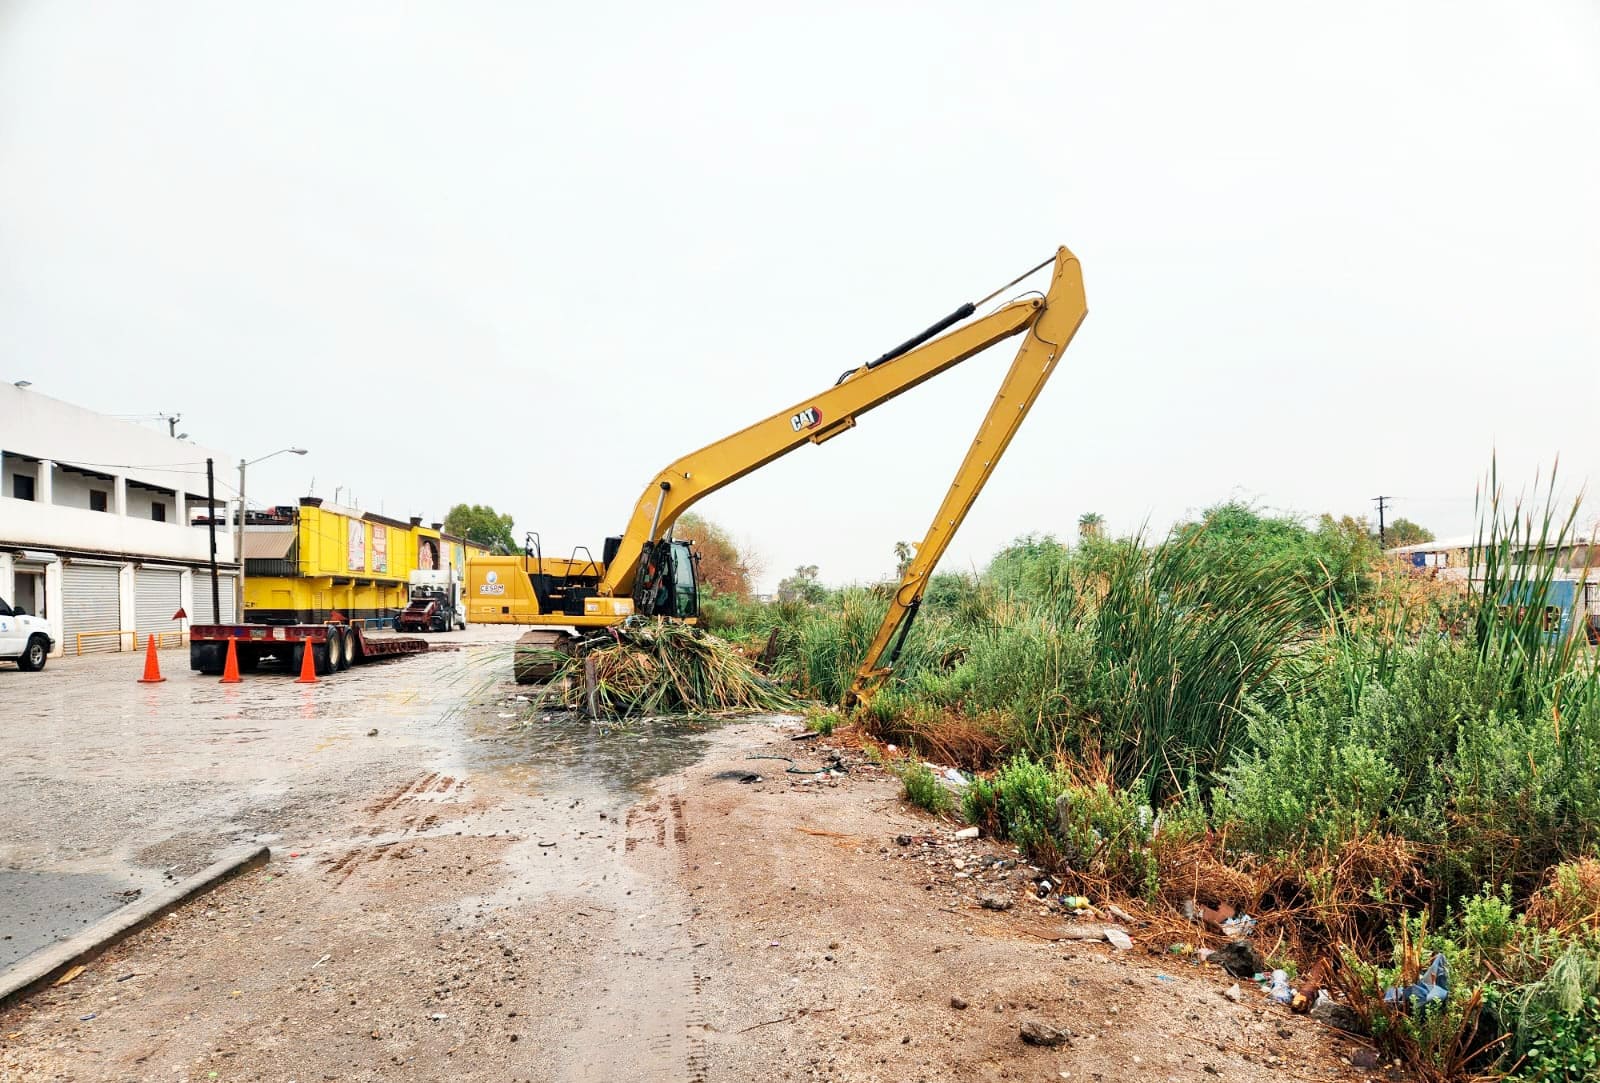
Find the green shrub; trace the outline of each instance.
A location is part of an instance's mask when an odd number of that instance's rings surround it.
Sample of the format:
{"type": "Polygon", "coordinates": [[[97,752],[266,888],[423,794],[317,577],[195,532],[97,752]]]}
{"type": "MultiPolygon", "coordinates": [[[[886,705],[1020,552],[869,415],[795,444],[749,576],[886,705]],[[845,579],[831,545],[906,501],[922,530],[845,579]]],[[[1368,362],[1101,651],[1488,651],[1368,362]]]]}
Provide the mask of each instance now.
{"type": "Polygon", "coordinates": [[[1152,811],[1127,790],[1115,790],[1101,782],[1090,785],[1069,785],[1057,799],[1055,811],[1059,850],[1068,867],[1153,899],[1159,886],[1156,863],[1150,851],[1154,822],[1152,811]]]}
{"type": "Polygon", "coordinates": [[[1595,1079],[1600,1073],[1600,959],[1590,947],[1574,944],[1564,950],[1541,978],[1510,999],[1514,1037],[1513,1058],[1517,1065],[1508,1078],[1520,1081],[1547,1083],[1595,1079]]]}
{"type": "Polygon", "coordinates": [[[826,737],[833,734],[838,722],[838,716],[836,712],[830,709],[813,707],[807,711],[806,728],[809,732],[814,732],[826,737]]]}
{"type": "Polygon", "coordinates": [[[935,815],[944,815],[952,810],[954,803],[952,797],[939,778],[924,764],[919,761],[912,761],[900,771],[904,797],[913,804],[935,815]]]}

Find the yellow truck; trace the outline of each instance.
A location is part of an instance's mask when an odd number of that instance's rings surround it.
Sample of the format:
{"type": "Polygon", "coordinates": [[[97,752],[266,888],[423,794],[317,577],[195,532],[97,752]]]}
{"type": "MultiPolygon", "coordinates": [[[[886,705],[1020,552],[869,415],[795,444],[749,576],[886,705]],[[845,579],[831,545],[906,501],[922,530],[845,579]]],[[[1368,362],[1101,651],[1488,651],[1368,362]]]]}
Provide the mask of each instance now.
{"type": "MultiPolygon", "coordinates": [[[[699,616],[695,561],[690,543],[672,538],[673,522],[699,499],[806,444],[820,444],[852,429],[861,415],[1001,341],[1020,335],[1022,342],[934,519],[895,591],[891,605],[852,684],[850,702],[867,699],[890,674],[935,567],[1087,313],[1079,260],[1064,246],[1048,259],[976,302],[968,302],[917,335],[875,359],[843,373],[831,387],[671,463],[654,478],[637,501],[623,533],[606,538],[598,560],[583,547],[566,557],[545,556],[537,534],[529,534],[523,554],[472,558],[467,566],[467,616],[469,623],[510,623],[536,626],[518,642],[524,647],[559,648],[574,641],[574,631],[610,626],[637,616],[693,621],[699,616]],[[974,320],[978,308],[1046,266],[1052,268],[1047,290],[1025,294],[974,320]]],[[[525,682],[539,679],[547,670],[531,661],[538,652],[517,652],[516,678],[525,682]]]]}

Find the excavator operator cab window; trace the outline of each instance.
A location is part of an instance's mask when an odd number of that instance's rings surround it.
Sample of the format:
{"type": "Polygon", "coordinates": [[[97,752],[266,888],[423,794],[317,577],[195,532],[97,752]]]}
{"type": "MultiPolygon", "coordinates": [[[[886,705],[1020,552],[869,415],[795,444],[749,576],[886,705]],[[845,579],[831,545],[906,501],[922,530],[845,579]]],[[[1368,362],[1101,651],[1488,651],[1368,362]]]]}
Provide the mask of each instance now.
{"type": "Polygon", "coordinates": [[[696,562],[690,545],[685,542],[674,542],[672,546],[673,560],[673,580],[675,611],[679,619],[698,616],[698,598],[696,576],[696,562]]]}

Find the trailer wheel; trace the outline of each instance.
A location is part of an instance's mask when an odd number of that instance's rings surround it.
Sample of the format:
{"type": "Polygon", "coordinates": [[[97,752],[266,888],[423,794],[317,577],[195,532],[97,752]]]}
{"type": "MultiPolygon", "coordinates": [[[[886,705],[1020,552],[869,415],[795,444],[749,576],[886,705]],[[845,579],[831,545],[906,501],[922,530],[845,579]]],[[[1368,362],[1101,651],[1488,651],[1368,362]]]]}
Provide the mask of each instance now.
{"type": "Polygon", "coordinates": [[[338,635],[339,645],[339,655],[337,668],[342,671],[350,668],[353,660],[351,654],[354,640],[353,634],[345,630],[341,630],[338,635]]]}
{"type": "Polygon", "coordinates": [[[324,643],[314,643],[307,640],[296,644],[289,656],[290,664],[289,671],[294,674],[299,674],[303,666],[304,650],[312,649],[314,673],[318,676],[327,676],[334,672],[330,664],[328,645],[324,643]]]}
{"type": "Polygon", "coordinates": [[[225,648],[223,644],[212,642],[190,643],[190,657],[191,669],[204,675],[217,676],[223,672],[225,661],[225,648]]]}
{"type": "Polygon", "coordinates": [[[338,627],[329,626],[326,631],[325,648],[327,659],[328,671],[331,672],[345,668],[344,660],[343,637],[338,627]]]}

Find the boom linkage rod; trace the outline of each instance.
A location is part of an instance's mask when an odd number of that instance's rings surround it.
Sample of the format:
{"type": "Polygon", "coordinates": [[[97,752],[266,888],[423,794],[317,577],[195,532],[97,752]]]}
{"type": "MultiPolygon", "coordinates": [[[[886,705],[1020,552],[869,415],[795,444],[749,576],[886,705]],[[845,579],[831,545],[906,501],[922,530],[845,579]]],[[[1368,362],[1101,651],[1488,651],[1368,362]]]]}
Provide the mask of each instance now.
{"type": "MultiPolygon", "coordinates": [[[[923,331],[869,362],[863,367],[869,370],[898,357],[906,353],[958,323],[972,316],[980,306],[1054,261],[1052,256],[1019,275],[976,302],[967,302],[923,331]]],[[[835,384],[842,383],[859,369],[850,369],[841,374],[835,384]]]]}

